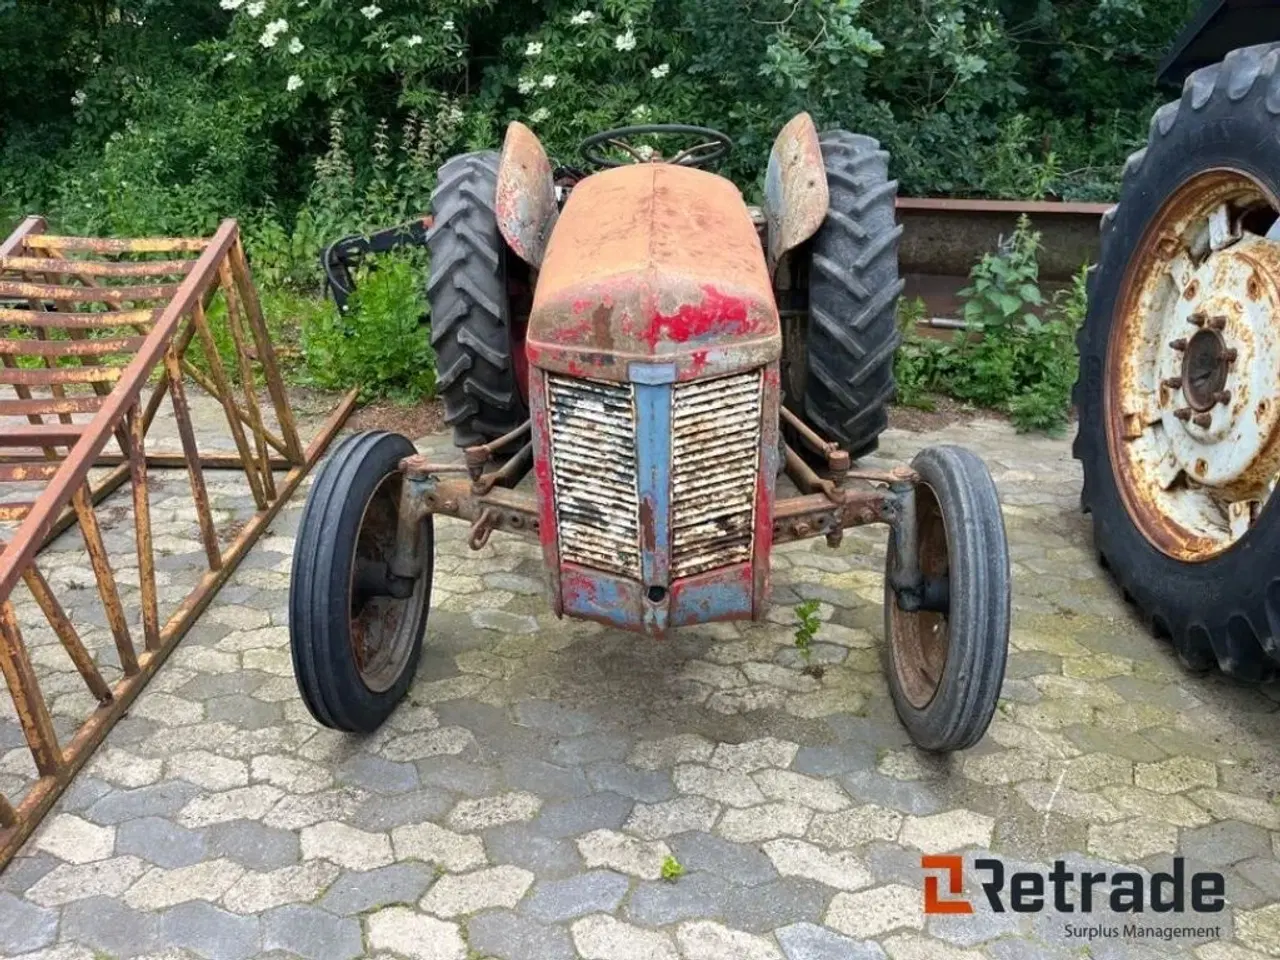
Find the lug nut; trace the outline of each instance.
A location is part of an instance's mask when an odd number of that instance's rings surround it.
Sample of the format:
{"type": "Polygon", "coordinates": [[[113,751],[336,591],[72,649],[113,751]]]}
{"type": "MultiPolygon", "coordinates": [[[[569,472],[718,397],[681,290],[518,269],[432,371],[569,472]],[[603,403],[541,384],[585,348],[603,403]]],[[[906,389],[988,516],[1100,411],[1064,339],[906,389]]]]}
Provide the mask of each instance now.
{"type": "Polygon", "coordinates": [[[1232,398],[1232,394],[1230,390],[1222,390],[1215,394],[1213,399],[1217,403],[1224,404],[1229,404],[1232,398]]]}
{"type": "Polygon", "coordinates": [[[1210,413],[1205,412],[1199,414],[1194,417],[1192,422],[1196,425],[1201,427],[1206,428],[1212,423],[1212,417],[1210,413]]]}
{"type": "Polygon", "coordinates": [[[1192,415],[1192,411],[1189,407],[1176,409],[1174,412],[1174,416],[1179,420],[1186,421],[1190,419],[1192,415]]]}
{"type": "Polygon", "coordinates": [[[1198,311],[1189,315],[1187,319],[1189,323],[1197,327],[1203,327],[1206,321],[1206,315],[1202,312],[1198,311]]]}
{"type": "Polygon", "coordinates": [[[1227,317],[1220,315],[1208,318],[1207,324],[1208,328],[1214,330],[1221,330],[1225,328],[1227,317]]]}
{"type": "Polygon", "coordinates": [[[1184,351],[1187,346],[1187,338],[1177,338],[1169,343],[1169,346],[1176,351],[1184,351]]]}
{"type": "Polygon", "coordinates": [[[1238,356],[1238,351],[1234,348],[1227,348],[1222,355],[1222,359],[1229,364],[1235,362],[1238,356]]]}
{"type": "Polygon", "coordinates": [[[1162,380],[1162,385],[1172,389],[1179,389],[1182,385],[1182,381],[1181,377],[1170,377],[1162,380]]]}

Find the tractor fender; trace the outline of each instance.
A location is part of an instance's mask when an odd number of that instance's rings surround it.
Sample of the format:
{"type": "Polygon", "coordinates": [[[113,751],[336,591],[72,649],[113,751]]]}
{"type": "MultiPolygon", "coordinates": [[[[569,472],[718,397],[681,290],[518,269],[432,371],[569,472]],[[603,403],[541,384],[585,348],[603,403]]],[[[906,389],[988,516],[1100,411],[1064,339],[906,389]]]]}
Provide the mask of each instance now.
{"type": "Polygon", "coordinates": [[[829,193],[818,134],[812,119],[808,113],[800,113],[785,125],[778,135],[769,157],[764,190],[764,209],[767,225],[767,258],[771,276],[785,254],[810,238],[817,232],[826,217],[829,201],[829,193]]]}
{"type": "Polygon", "coordinates": [[[494,207],[498,228],[509,248],[522,260],[535,269],[539,267],[559,212],[552,168],[544,148],[536,136],[528,127],[517,121],[509,123],[499,161],[494,207]]]}
{"type": "Polygon", "coordinates": [[[1191,72],[1220,61],[1234,49],[1280,41],[1280,6],[1272,0],[1206,0],[1177,37],[1170,51],[1158,68],[1157,83],[1166,86],[1180,86],[1191,72]]]}

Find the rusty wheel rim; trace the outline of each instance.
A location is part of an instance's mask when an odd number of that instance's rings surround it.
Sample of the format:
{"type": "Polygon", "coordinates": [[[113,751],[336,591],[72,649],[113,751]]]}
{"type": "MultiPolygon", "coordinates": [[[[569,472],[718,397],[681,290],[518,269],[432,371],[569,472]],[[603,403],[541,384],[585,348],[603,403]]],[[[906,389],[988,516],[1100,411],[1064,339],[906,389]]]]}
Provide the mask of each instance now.
{"type": "Polygon", "coordinates": [[[402,475],[397,472],[388,475],[380,483],[364,510],[355,547],[349,594],[351,599],[349,636],[352,656],[361,680],[371,692],[381,693],[391,688],[402,673],[411,655],[415,639],[414,635],[426,598],[427,577],[419,578],[411,595],[406,599],[383,596],[361,596],[356,585],[361,565],[389,563],[394,549],[402,475]]]}
{"type": "Polygon", "coordinates": [[[1126,510],[1146,539],[1165,555],[1186,562],[1200,562],[1221,555],[1249,531],[1271,496],[1280,468],[1280,330],[1270,318],[1280,315],[1280,205],[1272,192],[1247,173],[1222,167],[1187,178],[1164,202],[1132,255],[1115,302],[1106,358],[1104,412],[1109,455],[1126,510]]]}
{"type": "MultiPolygon", "coordinates": [[[[891,661],[901,690],[912,707],[922,711],[932,702],[940,686],[949,651],[949,633],[947,616],[933,611],[906,612],[899,607],[893,592],[889,590],[891,661]]],[[[932,488],[922,482],[915,487],[919,565],[925,579],[942,579],[950,575],[946,533],[940,505],[932,488]]]]}

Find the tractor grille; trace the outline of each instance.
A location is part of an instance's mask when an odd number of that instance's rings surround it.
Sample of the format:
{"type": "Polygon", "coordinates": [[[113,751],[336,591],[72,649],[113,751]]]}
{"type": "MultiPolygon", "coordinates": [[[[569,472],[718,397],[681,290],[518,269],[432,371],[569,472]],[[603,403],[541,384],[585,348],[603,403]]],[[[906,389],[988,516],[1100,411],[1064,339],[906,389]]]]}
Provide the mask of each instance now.
{"type": "Polygon", "coordinates": [[[761,376],[754,372],[676,386],[673,398],[673,498],[671,575],[674,579],[751,559],[761,423],[761,376]]]}
{"type": "Polygon", "coordinates": [[[638,507],[634,401],[632,385],[607,383],[549,375],[548,380],[552,467],[561,559],[641,579],[641,567],[638,534],[638,507]]]}

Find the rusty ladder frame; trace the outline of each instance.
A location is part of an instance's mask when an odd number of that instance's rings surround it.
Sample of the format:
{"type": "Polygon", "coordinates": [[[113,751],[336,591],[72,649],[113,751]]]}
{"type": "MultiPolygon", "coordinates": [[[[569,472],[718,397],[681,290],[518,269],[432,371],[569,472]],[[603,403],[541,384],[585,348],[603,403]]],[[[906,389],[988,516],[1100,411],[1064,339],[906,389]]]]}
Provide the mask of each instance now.
{"type": "Polygon", "coordinates": [[[0,793],[0,870],[4,867],[212,599],[324,451],[355,405],[356,390],[344,396],[308,447],[302,447],[235,220],[224,220],[211,238],[102,239],[49,235],[43,217],[28,217],[0,246],[0,300],[25,303],[25,308],[0,308],[0,330],[7,339],[0,339],[0,386],[11,386],[17,398],[0,400],[0,417],[26,417],[28,424],[0,424],[0,447],[24,452],[0,454],[0,482],[45,482],[33,503],[0,502],[0,521],[18,524],[0,552],[0,666],[39,777],[16,805],[0,793]],[[164,623],[160,620],[148,492],[148,468],[186,467],[208,569],[164,623]],[[79,523],[122,675],[110,686],[36,563],[39,551],[63,530],[79,523]],[[11,594],[21,579],[98,705],[62,746],[22,635],[11,594]],[[131,487],[138,566],[143,650],[137,651],[94,507],[128,481],[131,487]],[[203,470],[230,468],[244,471],[257,511],[224,548],[213,520],[203,470]],[[238,453],[202,453],[198,448],[185,391],[188,378],[221,402],[238,453]],[[181,455],[147,455],[146,435],[167,393],[183,450],[181,455]],[[229,373],[219,355],[206,311],[221,291],[237,366],[229,373]],[[259,374],[265,383],[280,434],[268,430],[254,385],[259,374]],[[198,337],[208,370],[198,368],[185,354],[198,337]],[[97,467],[109,471],[95,483],[89,473],[97,467]],[[113,437],[122,454],[103,453],[113,437]],[[148,398],[142,395],[154,373],[158,376],[148,398]],[[109,361],[132,354],[126,366],[109,361]],[[76,423],[72,414],[92,415],[76,423]]]}

